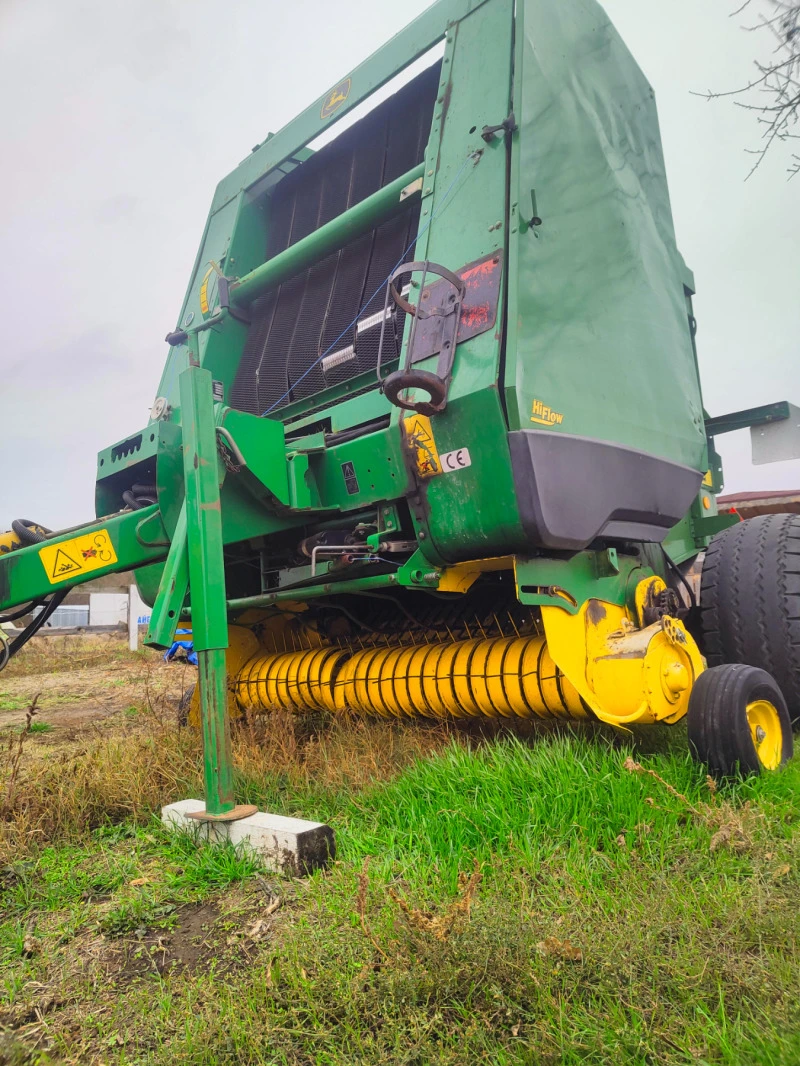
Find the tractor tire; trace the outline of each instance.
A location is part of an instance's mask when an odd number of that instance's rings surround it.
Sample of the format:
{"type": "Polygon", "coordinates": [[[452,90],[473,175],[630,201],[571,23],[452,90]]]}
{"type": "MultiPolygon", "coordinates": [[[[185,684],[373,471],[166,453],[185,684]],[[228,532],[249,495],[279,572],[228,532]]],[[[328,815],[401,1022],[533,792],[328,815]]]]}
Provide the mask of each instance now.
{"type": "Polygon", "coordinates": [[[748,775],[777,770],[793,755],[793,741],[791,723],[784,698],[775,680],[763,670],[742,664],[727,664],[708,669],[697,678],[690,696],[687,718],[689,745],[696,759],[704,764],[714,776],[748,775]]]}
{"type": "Polygon", "coordinates": [[[765,670],[775,678],[784,696],[794,728],[800,727],[800,516],[788,514],[763,515],[742,522],[713,537],[702,566],[700,598],[702,648],[711,667],[729,663],[742,663],[765,670]]]}

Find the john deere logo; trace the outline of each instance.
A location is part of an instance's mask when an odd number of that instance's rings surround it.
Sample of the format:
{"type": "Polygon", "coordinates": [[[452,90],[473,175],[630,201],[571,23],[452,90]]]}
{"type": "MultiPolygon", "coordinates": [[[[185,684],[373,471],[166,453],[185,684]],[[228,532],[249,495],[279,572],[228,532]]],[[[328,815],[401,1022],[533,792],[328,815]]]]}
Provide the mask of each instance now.
{"type": "Polygon", "coordinates": [[[325,98],[321,111],[321,118],[324,120],[331,116],[348,98],[351,86],[351,79],[347,78],[332,89],[325,98]]]}

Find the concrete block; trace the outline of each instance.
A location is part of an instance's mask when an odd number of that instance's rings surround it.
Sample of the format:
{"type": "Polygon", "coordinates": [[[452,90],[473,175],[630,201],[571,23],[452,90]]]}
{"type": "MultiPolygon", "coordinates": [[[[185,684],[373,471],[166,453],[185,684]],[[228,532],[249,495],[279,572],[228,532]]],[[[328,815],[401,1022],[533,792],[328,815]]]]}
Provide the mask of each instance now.
{"type": "Polygon", "coordinates": [[[162,807],[162,823],[168,828],[189,833],[197,839],[221,842],[229,841],[236,847],[255,851],[269,869],[300,877],[328,865],[335,856],[335,842],[333,830],[326,824],[260,812],[232,822],[204,822],[187,816],[205,809],[204,801],[194,799],[187,799],[162,807]]]}
{"type": "Polygon", "coordinates": [[[189,831],[195,834],[200,829],[205,836],[208,823],[198,821],[187,816],[191,812],[199,812],[205,810],[205,801],[189,798],[162,807],[161,818],[163,824],[170,829],[189,831]]]}
{"type": "Polygon", "coordinates": [[[335,857],[335,844],[333,830],[325,824],[259,812],[251,816],[228,824],[229,838],[234,845],[251,848],[259,854],[265,863],[273,869],[296,876],[302,876],[327,865],[335,857]]]}

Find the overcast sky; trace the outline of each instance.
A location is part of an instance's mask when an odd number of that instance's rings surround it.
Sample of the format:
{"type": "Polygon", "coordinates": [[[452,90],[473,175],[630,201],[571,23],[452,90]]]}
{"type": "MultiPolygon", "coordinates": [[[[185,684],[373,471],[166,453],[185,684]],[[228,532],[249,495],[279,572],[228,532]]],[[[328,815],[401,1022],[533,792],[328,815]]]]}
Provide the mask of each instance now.
{"type": "MultiPolygon", "coordinates": [[[[277,130],[429,4],[424,0],[389,5],[385,0],[137,0],[0,0],[0,146],[0,239],[4,318],[0,354],[0,530],[20,516],[57,528],[92,518],[96,452],[146,424],[167,349],[161,338],[175,323],[215,185],[271,130],[277,130]]],[[[734,0],[608,0],[606,8],[656,90],[678,239],[697,280],[698,339],[706,404],[713,414],[787,398],[800,404],[800,178],[786,182],[787,155],[777,153],[745,183],[756,132],[753,118],[727,102],[705,103],[689,91],[734,88],[749,78],[758,39],[741,31],[742,18],[728,18],[734,0]]],[[[800,461],[753,468],[747,432],[721,439],[729,489],[800,487],[800,461]]]]}

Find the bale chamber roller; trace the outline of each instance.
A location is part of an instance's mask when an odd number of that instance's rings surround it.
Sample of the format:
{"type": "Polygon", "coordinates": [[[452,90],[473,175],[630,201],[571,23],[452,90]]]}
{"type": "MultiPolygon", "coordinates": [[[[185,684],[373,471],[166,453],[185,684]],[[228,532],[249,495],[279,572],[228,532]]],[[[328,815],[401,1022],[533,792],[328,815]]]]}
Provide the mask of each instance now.
{"type": "Polygon", "coordinates": [[[281,708],[408,718],[588,718],[623,726],[688,719],[692,749],[715,773],[777,769],[792,753],[791,716],[800,717],[800,519],[770,515],[747,522],[716,508],[723,477],[713,435],[743,425],[786,423],[788,403],[709,420],[703,409],[695,344],[694,282],[676,247],[653,92],[603,12],[592,0],[441,0],[252,153],[217,188],[148,427],[99,453],[95,521],[78,531],[9,536],[0,563],[0,605],[56,601],[65,589],[101,572],[135,567],[140,593],[154,607],[147,643],[166,647],[189,616],[200,661],[195,713],[204,728],[208,815],[225,816],[232,808],[228,715],[281,708]]]}

